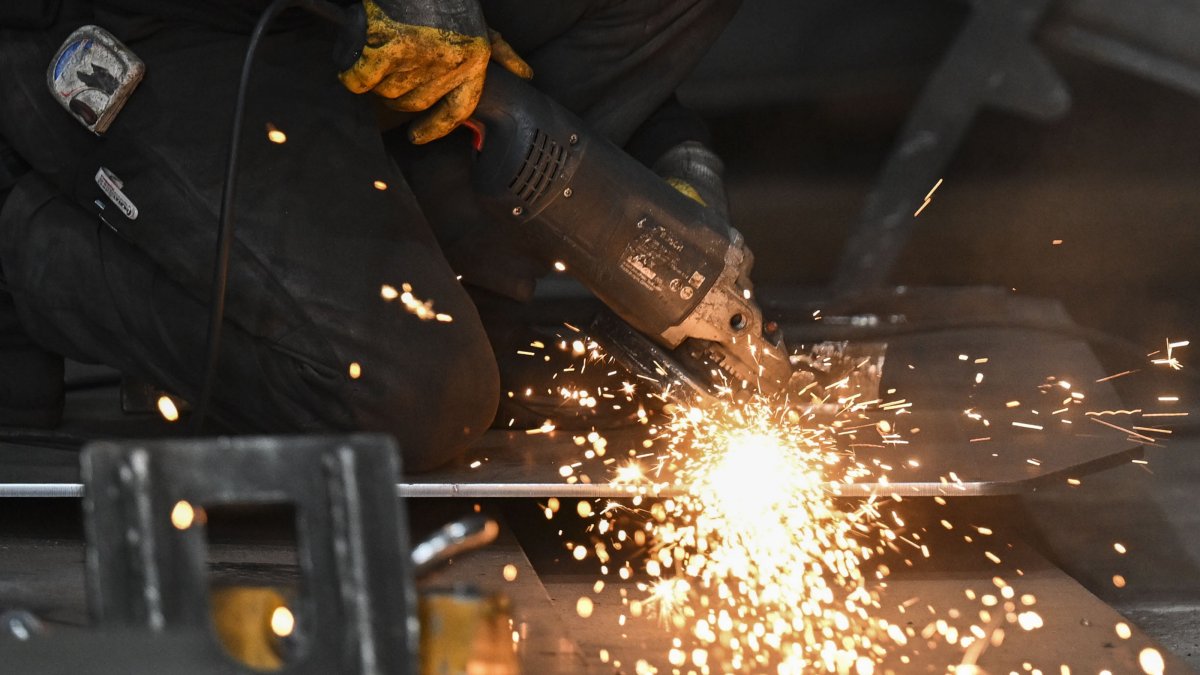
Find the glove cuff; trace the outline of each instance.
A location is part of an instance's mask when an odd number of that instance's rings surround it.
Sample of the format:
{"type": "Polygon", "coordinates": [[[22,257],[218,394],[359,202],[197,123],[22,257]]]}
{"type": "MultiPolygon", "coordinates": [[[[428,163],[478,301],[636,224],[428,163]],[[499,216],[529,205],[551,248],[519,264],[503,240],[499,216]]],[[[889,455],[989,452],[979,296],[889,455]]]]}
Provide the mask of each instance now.
{"type": "Polygon", "coordinates": [[[401,24],[429,27],[475,37],[487,37],[487,26],[478,0],[364,0],[365,7],[374,4],[388,17],[401,24]]]}

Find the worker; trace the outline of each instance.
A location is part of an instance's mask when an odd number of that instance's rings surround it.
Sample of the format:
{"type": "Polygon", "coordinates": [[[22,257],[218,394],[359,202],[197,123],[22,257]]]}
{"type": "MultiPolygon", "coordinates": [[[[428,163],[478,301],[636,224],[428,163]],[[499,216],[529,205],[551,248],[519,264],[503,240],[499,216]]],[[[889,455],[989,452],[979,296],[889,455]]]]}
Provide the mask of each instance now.
{"type": "MultiPolygon", "coordinates": [[[[390,432],[398,439],[407,471],[429,469],[457,455],[492,422],[502,388],[495,356],[472,297],[528,299],[541,267],[518,249],[503,228],[480,217],[463,177],[470,151],[466,131],[454,131],[476,106],[490,58],[532,82],[696,199],[723,210],[718,161],[704,146],[704,126],[672,94],[736,9],[728,0],[363,0],[369,37],[358,61],[340,73],[330,58],[337,28],[301,12],[286,12],[265,40],[251,76],[225,318],[211,416],[222,431],[287,433],[362,430],[390,432]],[[381,288],[406,285],[451,321],[428,321],[381,297],[381,288]],[[421,112],[410,124],[382,133],[374,99],[392,111],[421,112]]],[[[266,0],[32,0],[0,8],[0,421],[2,425],[54,427],[63,412],[63,359],[103,363],[190,400],[197,395],[203,375],[209,289],[231,114],[249,33],[266,0]],[[103,138],[91,134],[54,101],[45,84],[46,67],[68,33],[89,22],[108,29],[146,63],[145,77],[103,138]],[[116,209],[97,176],[110,177],[134,211],[116,209]]]]}

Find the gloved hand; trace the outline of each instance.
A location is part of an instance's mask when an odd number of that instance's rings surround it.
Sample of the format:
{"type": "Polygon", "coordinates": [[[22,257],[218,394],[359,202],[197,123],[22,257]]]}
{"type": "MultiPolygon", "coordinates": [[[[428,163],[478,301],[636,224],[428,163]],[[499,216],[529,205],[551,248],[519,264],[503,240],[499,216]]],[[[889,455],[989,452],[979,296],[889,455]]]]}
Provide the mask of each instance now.
{"type": "Polygon", "coordinates": [[[386,99],[386,104],[395,109],[410,112],[430,110],[410,125],[409,136],[413,143],[421,144],[443,137],[472,114],[481,94],[489,58],[493,58],[513,73],[525,79],[532,77],[532,70],[495,31],[488,29],[477,0],[363,0],[367,21],[367,38],[360,57],[352,67],[340,74],[340,79],[349,90],[356,93],[372,91],[386,99]]]}

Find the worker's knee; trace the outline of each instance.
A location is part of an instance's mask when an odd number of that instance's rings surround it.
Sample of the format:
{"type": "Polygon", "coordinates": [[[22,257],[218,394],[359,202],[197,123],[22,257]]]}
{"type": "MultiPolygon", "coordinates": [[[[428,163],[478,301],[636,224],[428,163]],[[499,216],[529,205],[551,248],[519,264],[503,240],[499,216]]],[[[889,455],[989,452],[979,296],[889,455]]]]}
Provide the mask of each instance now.
{"type": "Polygon", "coordinates": [[[397,438],[402,453],[404,472],[416,472],[428,470],[456,458],[491,425],[498,405],[500,385],[495,358],[477,318],[455,316],[454,322],[429,325],[437,330],[433,348],[416,348],[412,345],[396,344],[393,358],[381,369],[385,372],[362,373],[362,378],[379,377],[386,385],[377,400],[359,400],[356,413],[359,426],[368,430],[389,432],[397,438]]]}

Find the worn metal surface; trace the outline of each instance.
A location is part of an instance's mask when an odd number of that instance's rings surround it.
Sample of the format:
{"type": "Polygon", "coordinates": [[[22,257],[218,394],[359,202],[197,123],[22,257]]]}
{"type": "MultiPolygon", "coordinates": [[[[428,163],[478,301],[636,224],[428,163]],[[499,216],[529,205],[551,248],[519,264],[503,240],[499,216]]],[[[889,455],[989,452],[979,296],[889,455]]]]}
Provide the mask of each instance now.
{"type": "MultiPolygon", "coordinates": [[[[959,500],[941,508],[928,500],[912,500],[899,510],[911,531],[919,531],[932,554],[926,559],[913,549],[911,567],[898,557],[884,560],[892,569],[886,588],[880,589],[880,608],[872,614],[919,631],[941,619],[965,636],[971,624],[980,624],[981,602],[970,600],[965,592],[1000,595],[994,579],[1000,578],[1013,587],[1018,611],[1035,610],[1045,625],[1031,632],[1007,624],[1003,644],[983,650],[976,663],[987,673],[1059,672],[1084,673],[1141,673],[1137,657],[1144,648],[1158,649],[1170,674],[1195,672],[1182,659],[1171,653],[1024,543],[1019,523],[1003,510],[1007,504],[993,500],[959,500]],[[993,534],[969,544],[961,538],[968,523],[991,526],[993,534]],[[1131,637],[1122,640],[1116,633],[1117,623],[1128,623],[1131,637]],[[1002,562],[995,564],[983,555],[986,550],[998,552],[1002,562]],[[1020,605],[1021,596],[1034,595],[1034,605],[1020,605]],[[944,519],[955,524],[955,531],[948,531],[938,523],[944,519]]],[[[678,638],[689,663],[693,639],[688,632],[668,629],[656,617],[634,616],[624,598],[638,599],[646,593],[636,587],[642,577],[624,581],[610,575],[597,593],[594,576],[568,564],[540,572],[540,581],[554,602],[557,618],[582,653],[586,667],[574,672],[633,672],[638,661],[671,673],[668,652],[678,638]],[[575,611],[579,597],[590,597],[595,611],[585,619],[575,611]]],[[[963,648],[949,645],[935,632],[930,641],[914,639],[904,646],[889,645],[887,658],[873,672],[916,673],[945,673],[965,660],[963,648]]]]}
{"type": "MultiPolygon", "coordinates": [[[[84,25],[69,35],[49,64],[46,74],[46,86],[57,101],[88,130],[98,135],[103,135],[115,119],[145,74],[145,65],[138,56],[106,30],[96,25],[84,25]]],[[[120,180],[113,181],[111,173],[105,168],[96,174],[96,180],[117,206],[131,218],[136,218],[137,208],[121,192],[120,180]]]]}

